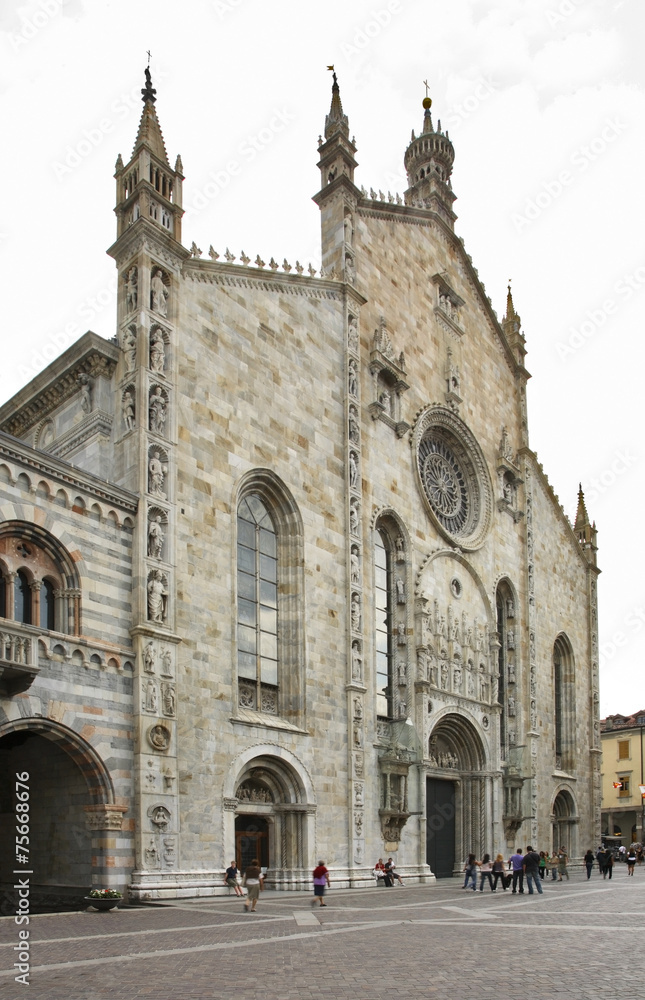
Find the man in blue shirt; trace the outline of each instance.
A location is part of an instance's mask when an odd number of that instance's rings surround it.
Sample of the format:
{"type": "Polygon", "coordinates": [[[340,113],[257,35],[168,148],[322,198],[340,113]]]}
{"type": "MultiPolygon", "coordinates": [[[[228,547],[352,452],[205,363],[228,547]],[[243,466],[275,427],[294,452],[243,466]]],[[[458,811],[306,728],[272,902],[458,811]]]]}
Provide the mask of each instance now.
{"type": "Polygon", "coordinates": [[[516,894],[518,882],[519,884],[519,892],[522,893],[524,892],[523,884],[524,872],[523,868],[524,862],[521,849],[517,848],[515,853],[509,859],[509,867],[512,871],[512,892],[516,894]]]}

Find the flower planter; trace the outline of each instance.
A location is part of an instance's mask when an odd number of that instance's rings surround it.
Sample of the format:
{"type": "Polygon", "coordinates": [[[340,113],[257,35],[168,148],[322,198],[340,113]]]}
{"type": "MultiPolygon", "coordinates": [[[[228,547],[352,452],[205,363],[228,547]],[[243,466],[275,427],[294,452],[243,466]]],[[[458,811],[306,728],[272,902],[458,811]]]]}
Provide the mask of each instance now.
{"type": "Polygon", "coordinates": [[[85,904],[94,908],[100,911],[108,911],[116,907],[121,900],[118,898],[98,898],[86,896],[84,899],[85,904]]]}

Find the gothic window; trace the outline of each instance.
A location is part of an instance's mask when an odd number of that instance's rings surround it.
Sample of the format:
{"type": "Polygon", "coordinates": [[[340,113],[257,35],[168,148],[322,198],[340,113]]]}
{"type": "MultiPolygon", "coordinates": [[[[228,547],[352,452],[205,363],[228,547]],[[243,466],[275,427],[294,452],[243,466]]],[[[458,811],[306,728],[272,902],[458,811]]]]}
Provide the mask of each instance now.
{"type": "Polygon", "coordinates": [[[23,571],[18,571],[15,577],[14,584],[14,620],[24,624],[31,624],[32,618],[31,598],[32,594],[28,579],[26,575],[23,571]]]}
{"type": "Polygon", "coordinates": [[[556,638],[553,651],[553,696],[555,764],[558,769],[569,771],[573,768],[575,757],[575,667],[572,649],[566,636],[562,634],[556,638]]]}
{"type": "Polygon", "coordinates": [[[263,469],[247,475],[246,489],[241,490],[237,511],[237,656],[238,700],[241,708],[284,717],[297,724],[303,718],[305,662],[303,618],[303,579],[302,524],[293,500],[272,475],[263,469]]]}
{"type": "Polygon", "coordinates": [[[43,580],[40,587],[40,628],[47,630],[55,630],[55,605],[54,584],[49,580],[43,580]]]}
{"type": "Polygon", "coordinates": [[[392,718],[392,612],[393,608],[392,589],[393,584],[392,555],[388,537],[384,531],[377,529],[375,536],[375,586],[374,597],[375,619],[376,675],[376,708],[378,718],[392,718]]]}
{"type": "Polygon", "coordinates": [[[256,686],[256,706],[266,700],[263,696],[263,687],[268,697],[270,691],[276,691],[278,683],[277,637],[278,633],[278,578],[276,530],[269,511],[258,494],[250,494],[243,499],[238,508],[238,563],[238,675],[256,686]]]}
{"type": "Polygon", "coordinates": [[[6,585],[5,581],[4,576],[0,576],[0,617],[7,618],[6,601],[6,585]]]}

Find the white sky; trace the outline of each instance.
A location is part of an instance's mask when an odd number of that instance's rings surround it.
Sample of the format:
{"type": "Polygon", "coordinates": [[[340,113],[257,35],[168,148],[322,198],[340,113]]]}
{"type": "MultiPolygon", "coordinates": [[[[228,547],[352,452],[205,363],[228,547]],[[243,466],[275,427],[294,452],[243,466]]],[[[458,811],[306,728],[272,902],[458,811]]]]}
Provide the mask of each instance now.
{"type": "Polygon", "coordinates": [[[115,238],[113,169],[119,151],[127,163],[136,136],[147,48],[151,50],[157,109],[171,164],[181,152],[184,168],[184,244],[263,257],[318,262],[320,212],[310,199],[319,187],[317,140],[329,107],[331,77],[325,66],[334,62],[351,131],[357,137],[358,186],[404,192],[403,156],[412,128],[421,129],[425,78],[430,82],[434,119],[448,129],[456,151],[453,181],[458,228],[501,317],[509,275],[527,339],[531,441],[570,517],[575,516],[578,481],[583,481],[589,514],[599,527],[601,682],[601,714],[644,710],[645,588],[640,562],[637,499],[645,494],[644,448],[641,442],[645,289],[644,190],[645,110],[644,9],[638,0],[387,0],[311,3],[300,0],[202,0],[139,2],[132,0],[3,0],[0,10],[0,118],[3,130],[0,272],[4,277],[0,401],[4,401],[88,328],[108,338],[115,333],[114,262],[104,254],[115,238]]]}

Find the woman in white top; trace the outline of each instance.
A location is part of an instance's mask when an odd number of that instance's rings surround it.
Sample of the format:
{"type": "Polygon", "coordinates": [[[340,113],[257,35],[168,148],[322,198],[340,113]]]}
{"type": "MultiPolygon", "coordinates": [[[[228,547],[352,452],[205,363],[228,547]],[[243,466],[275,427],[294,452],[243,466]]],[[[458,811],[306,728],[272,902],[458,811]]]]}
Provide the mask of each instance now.
{"type": "Polygon", "coordinates": [[[484,880],[487,879],[491,891],[493,891],[492,874],[493,865],[489,854],[485,854],[481,862],[479,862],[480,872],[480,891],[483,891],[484,880]]]}

